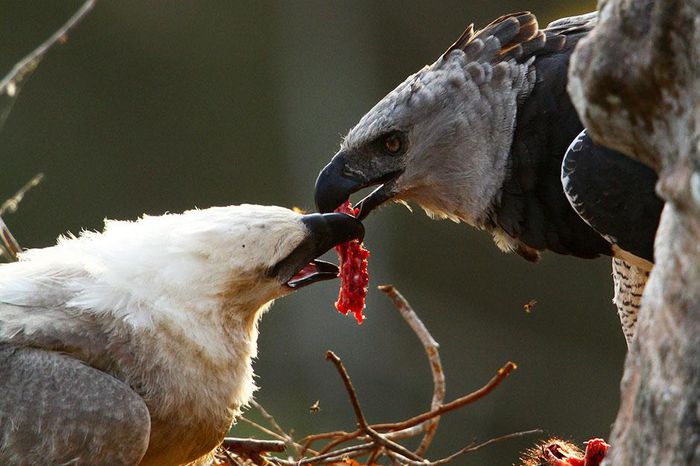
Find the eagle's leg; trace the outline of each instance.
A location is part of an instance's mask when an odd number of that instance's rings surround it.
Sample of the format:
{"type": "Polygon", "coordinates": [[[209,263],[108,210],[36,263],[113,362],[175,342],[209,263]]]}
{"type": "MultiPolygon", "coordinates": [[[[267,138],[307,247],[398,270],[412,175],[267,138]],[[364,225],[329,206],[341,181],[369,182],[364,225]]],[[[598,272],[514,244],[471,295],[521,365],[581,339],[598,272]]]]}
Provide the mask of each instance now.
{"type": "Polygon", "coordinates": [[[638,314],[641,304],[642,295],[649,275],[649,271],[636,266],[618,258],[612,258],[612,265],[613,276],[615,292],[614,293],[613,302],[617,306],[622,328],[629,348],[634,337],[638,314]]]}
{"type": "Polygon", "coordinates": [[[5,466],[46,465],[68,464],[73,465],[138,465],[148,446],[150,429],[150,416],[144,401],[126,384],[65,354],[39,349],[0,345],[0,464],[5,466]]]}

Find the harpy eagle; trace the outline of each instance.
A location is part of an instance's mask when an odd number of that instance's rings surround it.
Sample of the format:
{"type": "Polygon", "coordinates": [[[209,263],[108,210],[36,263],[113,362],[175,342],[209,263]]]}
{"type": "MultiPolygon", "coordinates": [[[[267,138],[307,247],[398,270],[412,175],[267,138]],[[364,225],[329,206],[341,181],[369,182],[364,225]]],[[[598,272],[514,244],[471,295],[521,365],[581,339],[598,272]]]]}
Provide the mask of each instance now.
{"type": "Polygon", "coordinates": [[[0,462],[3,466],[34,465],[136,466],[209,465],[214,451],[255,389],[251,361],[257,350],[257,321],[273,300],[311,283],[337,277],[338,267],[315,259],[334,245],[364,236],[362,223],[343,213],[302,215],[280,207],[243,205],[191,211],[154,217],[146,216],[135,222],[107,221],[104,233],[84,233],[79,237],[63,237],[56,246],[22,252],[19,262],[0,265],[0,462]]]}
{"type": "Polygon", "coordinates": [[[615,151],[595,144],[585,131],[567,93],[567,67],[576,43],[592,30],[596,22],[596,13],[557,20],[541,31],[533,14],[526,12],[502,16],[477,33],[471,24],[458,40],[434,63],[410,76],[374,106],[345,137],[338,152],[317,177],[315,199],[320,212],[330,212],[347,199],[351,193],[370,186],[380,185],[359,204],[362,219],[382,203],[415,201],[431,216],[462,222],[490,232],[501,249],[516,252],[529,261],[536,261],[544,250],[590,259],[601,255],[612,256],[616,290],[615,299],[628,345],[632,339],[642,291],[653,262],[653,242],[663,204],[655,193],[656,175],[651,169],[615,151]]]}

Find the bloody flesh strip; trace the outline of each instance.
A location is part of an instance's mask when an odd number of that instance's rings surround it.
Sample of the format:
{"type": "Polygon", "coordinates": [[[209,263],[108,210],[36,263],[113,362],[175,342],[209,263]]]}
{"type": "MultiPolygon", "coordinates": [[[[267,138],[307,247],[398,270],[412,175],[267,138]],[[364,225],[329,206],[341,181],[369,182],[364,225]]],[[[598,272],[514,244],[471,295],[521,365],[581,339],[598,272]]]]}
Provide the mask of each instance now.
{"type": "MultiPolygon", "coordinates": [[[[349,312],[353,313],[358,324],[362,323],[364,317],[362,312],[365,307],[365,300],[369,278],[367,268],[367,259],[370,254],[359,240],[353,240],[348,242],[340,244],[335,247],[339,257],[339,275],[341,283],[338,300],[335,304],[338,311],[345,315],[349,312]]],[[[349,201],[337,208],[336,212],[357,216],[359,209],[354,209],[349,201]]]]}
{"type": "Polygon", "coordinates": [[[581,454],[579,450],[575,447],[571,448],[564,442],[554,441],[543,447],[543,454],[548,465],[555,466],[600,466],[607,452],[609,445],[602,439],[597,438],[588,440],[585,453],[581,454]]]}
{"type": "Polygon", "coordinates": [[[599,438],[588,440],[587,445],[585,452],[584,465],[587,466],[600,466],[607,452],[609,445],[603,440],[599,438]]]}

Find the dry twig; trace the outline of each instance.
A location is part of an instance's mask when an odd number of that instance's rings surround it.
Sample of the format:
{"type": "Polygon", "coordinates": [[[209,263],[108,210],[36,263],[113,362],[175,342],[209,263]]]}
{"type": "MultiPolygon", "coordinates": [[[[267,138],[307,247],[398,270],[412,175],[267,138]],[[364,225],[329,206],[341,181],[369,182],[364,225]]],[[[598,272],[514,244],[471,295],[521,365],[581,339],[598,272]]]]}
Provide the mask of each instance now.
{"type": "MultiPolygon", "coordinates": [[[[494,438],[488,440],[477,444],[471,444],[444,458],[434,461],[428,461],[416,462],[406,458],[397,458],[401,464],[407,464],[413,466],[436,466],[448,464],[458,457],[478,450],[491,444],[510,439],[521,437],[527,435],[542,433],[542,429],[534,429],[532,430],[524,431],[508,434],[494,438]]],[[[395,456],[395,454],[391,453],[390,454],[395,456]]]]}
{"type": "Polygon", "coordinates": [[[248,424],[264,433],[284,442],[285,438],[279,434],[245,417],[239,417],[237,420],[248,424]]]}
{"type": "MultiPolygon", "coordinates": [[[[434,384],[434,392],[430,410],[401,422],[369,424],[362,409],[357,392],[341,359],[330,350],[325,357],[334,364],[343,382],[354,412],[358,428],[352,432],[338,431],[310,435],[301,440],[302,447],[295,460],[266,456],[262,458],[274,464],[289,466],[296,465],[344,464],[345,459],[366,457],[366,464],[372,464],[381,457],[385,457],[394,464],[432,466],[448,464],[460,456],[477,450],[497,442],[539,432],[534,430],[513,433],[478,443],[473,443],[442,459],[431,461],[424,458],[424,453],[432,439],[440,416],[477,401],[491,393],[517,366],[511,362],[506,363],[487,384],[470,393],[443,405],[445,382],[438,352],[438,345],[409,304],[393,286],[387,285],[380,287],[392,300],[401,314],[414,331],[423,345],[431,365],[434,384]],[[414,453],[394,440],[416,436],[425,434],[419,447],[414,453]],[[316,442],[323,440],[329,441],[317,453],[309,448],[316,442]],[[343,446],[352,440],[361,442],[353,445],[343,446]],[[307,451],[314,456],[302,457],[307,451]]],[[[300,445],[281,429],[272,416],[257,405],[276,433],[258,425],[262,430],[287,443],[287,435],[294,446],[300,445]]],[[[252,421],[244,420],[255,425],[252,421]]]]}
{"type": "Polygon", "coordinates": [[[81,20],[91,11],[95,4],[95,0],[88,0],[81,7],[64,25],[55,32],[45,41],[20,61],[14,65],[12,69],[0,82],[0,129],[2,128],[21,89],[26,79],[36,68],[41,60],[50,49],[57,43],[64,42],[69,32],[80,23],[81,20]]]}
{"type": "MultiPolygon", "coordinates": [[[[266,434],[283,442],[287,445],[287,439],[284,435],[280,435],[280,434],[261,425],[245,417],[241,417],[237,420],[248,424],[266,434]]],[[[301,452],[304,446],[294,441],[294,451],[301,452]]],[[[313,450],[307,448],[307,451],[309,451],[313,454],[317,454],[317,452],[313,450]]],[[[302,453],[297,453],[298,456],[302,456],[302,453]]]]}
{"type": "Polygon", "coordinates": [[[311,457],[303,458],[299,460],[286,462],[281,460],[281,464],[302,465],[308,465],[329,464],[341,461],[345,458],[351,458],[363,455],[375,448],[375,444],[371,442],[350,446],[335,450],[331,452],[311,457]]]}
{"type": "Polygon", "coordinates": [[[43,173],[38,173],[23,186],[10,198],[3,202],[0,206],[0,217],[6,214],[11,214],[16,212],[20,203],[28,191],[35,187],[43,181],[44,175],[43,173]]]}
{"type": "Polygon", "coordinates": [[[376,424],[371,427],[379,431],[393,431],[405,429],[421,423],[427,420],[462,407],[473,402],[477,401],[487,395],[501,383],[513,370],[517,368],[516,363],[509,362],[499,369],[496,375],[485,385],[481,388],[473,392],[441,406],[436,409],[414,417],[402,422],[394,423],[376,424]]]}
{"type": "MultiPolygon", "coordinates": [[[[517,366],[511,362],[507,362],[496,374],[489,382],[479,389],[430,411],[401,422],[376,424],[370,426],[374,431],[383,433],[392,432],[400,432],[423,423],[448,412],[453,411],[473,402],[477,401],[487,395],[497,387],[517,366]]],[[[315,441],[327,439],[335,439],[319,451],[323,454],[327,452],[338,445],[363,436],[363,430],[359,429],[350,433],[342,431],[317,434],[307,437],[301,441],[305,446],[309,446],[315,441]]]]}
{"type": "Polygon", "coordinates": [[[301,446],[295,443],[291,435],[282,429],[273,416],[268,413],[260,404],[255,401],[251,401],[251,405],[257,409],[261,414],[270,424],[273,429],[282,439],[285,443],[287,447],[296,452],[297,456],[301,456],[301,446]]]}
{"type": "MultiPolygon", "coordinates": [[[[439,345],[432,336],[425,325],[419,318],[408,302],[393,285],[382,285],[377,288],[386,294],[391,300],[422,343],[430,364],[434,386],[433,397],[431,403],[431,410],[437,409],[444,401],[445,393],[445,378],[439,354],[439,345]]],[[[439,421],[439,416],[420,425],[401,431],[394,432],[387,437],[394,439],[406,437],[413,437],[421,432],[425,432],[424,436],[415,452],[418,456],[423,456],[435,435],[439,421]]]]}
{"type": "Polygon", "coordinates": [[[368,425],[361,408],[359,402],[357,395],[351,380],[340,358],[331,351],[326,352],[326,359],[331,361],[336,367],[343,381],[351,401],[358,423],[360,432],[367,435],[380,445],[391,451],[393,451],[412,460],[422,460],[419,456],[397,443],[381,435],[374,429],[368,425]]]}
{"type": "Polygon", "coordinates": [[[28,182],[14,195],[3,203],[0,207],[0,256],[4,257],[7,261],[12,262],[17,260],[17,254],[21,251],[21,247],[7,226],[2,219],[2,215],[6,213],[15,213],[20,203],[28,191],[39,184],[43,179],[44,175],[40,172],[28,182]]]}
{"type": "Polygon", "coordinates": [[[257,464],[264,464],[266,460],[262,457],[264,453],[273,452],[285,452],[285,443],[280,441],[235,438],[231,437],[226,437],[221,446],[226,452],[230,452],[244,459],[249,459],[253,461],[257,464]]]}
{"type": "Polygon", "coordinates": [[[2,219],[0,217],[0,257],[2,257],[9,262],[13,262],[17,260],[17,256],[21,249],[20,245],[14,237],[9,229],[2,219]]]}
{"type": "MultiPolygon", "coordinates": [[[[82,6],[69,20],[45,41],[13,66],[12,70],[0,81],[0,130],[3,127],[25,81],[36,68],[43,57],[57,43],[64,42],[68,34],[93,8],[96,0],[88,0],[82,6]]],[[[4,221],[0,218],[0,256],[9,261],[16,261],[21,248],[4,221]]],[[[3,203],[0,209],[0,217],[4,214],[14,212],[27,191],[38,184],[43,179],[43,174],[38,174],[14,196],[3,203]]]]}

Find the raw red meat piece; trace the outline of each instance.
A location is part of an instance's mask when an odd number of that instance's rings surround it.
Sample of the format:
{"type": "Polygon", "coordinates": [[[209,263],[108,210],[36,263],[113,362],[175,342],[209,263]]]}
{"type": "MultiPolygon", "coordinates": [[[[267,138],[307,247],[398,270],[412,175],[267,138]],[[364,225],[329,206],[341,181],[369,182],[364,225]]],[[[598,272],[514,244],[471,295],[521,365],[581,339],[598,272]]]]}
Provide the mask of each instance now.
{"type": "Polygon", "coordinates": [[[588,440],[585,453],[571,443],[558,439],[551,439],[538,446],[527,451],[523,461],[523,466],[600,466],[607,452],[609,445],[602,439],[597,438],[588,440]]]}
{"type": "MultiPolygon", "coordinates": [[[[338,300],[335,304],[338,311],[345,315],[349,312],[353,313],[359,325],[363,322],[363,316],[362,312],[365,307],[365,298],[367,294],[369,278],[367,268],[367,259],[370,254],[359,240],[354,240],[340,244],[335,247],[339,257],[339,275],[341,283],[338,300]]],[[[359,213],[359,209],[353,209],[349,200],[334,211],[354,216],[359,213]]]]}
{"type": "Polygon", "coordinates": [[[599,438],[595,438],[588,441],[586,446],[584,462],[584,466],[600,466],[608,450],[609,446],[604,440],[599,438]]]}

